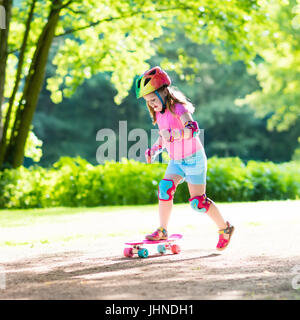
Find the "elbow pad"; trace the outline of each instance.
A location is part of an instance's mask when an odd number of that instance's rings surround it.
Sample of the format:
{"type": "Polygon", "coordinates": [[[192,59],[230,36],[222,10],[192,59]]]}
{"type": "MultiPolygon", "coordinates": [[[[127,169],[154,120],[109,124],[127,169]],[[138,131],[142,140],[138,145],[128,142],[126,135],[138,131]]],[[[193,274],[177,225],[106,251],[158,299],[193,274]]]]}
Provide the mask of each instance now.
{"type": "Polygon", "coordinates": [[[200,131],[197,121],[187,121],[184,125],[184,127],[192,130],[192,137],[194,137],[200,133],[200,131]]]}

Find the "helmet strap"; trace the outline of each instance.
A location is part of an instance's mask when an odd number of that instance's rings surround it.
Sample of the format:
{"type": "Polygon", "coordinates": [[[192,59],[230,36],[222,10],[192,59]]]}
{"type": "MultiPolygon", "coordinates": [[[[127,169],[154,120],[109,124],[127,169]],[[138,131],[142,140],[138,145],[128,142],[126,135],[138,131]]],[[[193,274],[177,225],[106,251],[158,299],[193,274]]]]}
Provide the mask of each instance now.
{"type": "Polygon", "coordinates": [[[165,112],[166,108],[166,103],[165,103],[160,95],[156,89],[155,91],[154,91],[157,96],[160,100],[162,104],[163,108],[162,111],[159,112],[162,114],[165,112]]]}

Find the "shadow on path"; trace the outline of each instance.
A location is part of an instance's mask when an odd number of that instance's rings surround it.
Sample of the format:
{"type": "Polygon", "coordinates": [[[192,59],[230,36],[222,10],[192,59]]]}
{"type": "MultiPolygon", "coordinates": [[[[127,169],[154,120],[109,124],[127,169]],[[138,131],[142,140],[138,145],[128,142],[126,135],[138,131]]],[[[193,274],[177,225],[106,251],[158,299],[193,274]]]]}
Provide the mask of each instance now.
{"type": "Polygon", "coordinates": [[[57,254],[50,254],[30,259],[25,259],[16,263],[9,263],[3,264],[6,280],[6,290],[0,290],[0,299],[142,299],[165,299],[165,291],[168,287],[168,299],[300,299],[300,292],[292,288],[291,281],[294,276],[291,271],[295,265],[300,265],[300,258],[296,257],[285,259],[264,255],[239,258],[229,254],[209,253],[198,250],[186,250],[178,255],[162,255],[158,254],[150,256],[146,259],[118,257],[104,257],[78,252],[65,252],[57,254]]]}

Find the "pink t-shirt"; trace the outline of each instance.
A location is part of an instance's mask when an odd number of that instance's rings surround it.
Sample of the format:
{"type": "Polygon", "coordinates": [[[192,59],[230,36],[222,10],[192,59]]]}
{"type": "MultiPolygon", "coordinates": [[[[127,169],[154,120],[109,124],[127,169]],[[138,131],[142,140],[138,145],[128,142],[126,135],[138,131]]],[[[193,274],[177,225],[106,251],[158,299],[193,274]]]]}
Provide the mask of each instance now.
{"type": "MultiPolygon", "coordinates": [[[[172,142],[168,142],[163,139],[163,146],[166,148],[171,159],[176,160],[182,159],[191,155],[199,150],[203,147],[198,136],[189,139],[185,139],[175,140],[172,142]]],[[[167,109],[162,115],[160,112],[156,112],[156,118],[159,130],[170,129],[183,129],[184,126],[180,119],[181,115],[189,111],[181,104],[175,104],[175,108],[176,117],[167,109]]]]}

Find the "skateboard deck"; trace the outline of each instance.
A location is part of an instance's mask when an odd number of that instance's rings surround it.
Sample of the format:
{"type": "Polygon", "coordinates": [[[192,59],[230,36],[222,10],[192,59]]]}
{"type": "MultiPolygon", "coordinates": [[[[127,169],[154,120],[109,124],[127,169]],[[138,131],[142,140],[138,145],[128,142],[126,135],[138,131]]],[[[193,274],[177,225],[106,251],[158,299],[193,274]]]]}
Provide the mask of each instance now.
{"type": "Polygon", "coordinates": [[[176,242],[182,238],[183,236],[180,234],[173,234],[165,240],[146,240],[148,239],[140,240],[135,240],[127,242],[124,244],[131,247],[128,247],[124,248],[124,252],[123,252],[125,257],[132,257],[135,255],[133,254],[138,254],[139,257],[143,258],[147,258],[149,254],[148,248],[147,250],[144,245],[150,245],[157,244],[157,251],[162,254],[166,253],[167,250],[171,251],[174,254],[179,254],[181,251],[180,247],[176,242]]]}

